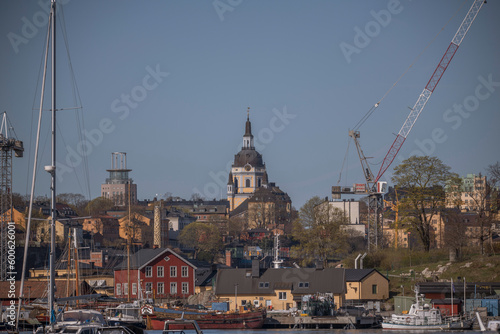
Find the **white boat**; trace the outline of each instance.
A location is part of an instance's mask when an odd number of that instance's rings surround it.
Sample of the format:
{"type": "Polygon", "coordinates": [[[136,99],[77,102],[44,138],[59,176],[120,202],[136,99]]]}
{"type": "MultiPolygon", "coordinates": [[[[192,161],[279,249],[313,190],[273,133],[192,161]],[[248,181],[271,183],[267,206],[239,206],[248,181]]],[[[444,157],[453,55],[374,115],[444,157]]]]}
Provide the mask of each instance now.
{"type": "Polygon", "coordinates": [[[487,325],[486,330],[491,331],[493,331],[500,332],[500,320],[490,320],[487,325]]]}
{"type": "Polygon", "coordinates": [[[106,309],[106,318],[109,324],[114,325],[132,325],[140,327],[145,327],[144,320],[141,313],[141,308],[140,304],[136,300],[132,303],[124,303],[120,304],[116,307],[111,307],[106,309]]]}
{"type": "Polygon", "coordinates": [[[432,307],[428,304],[424,303],[422,295],[419,295],[418,287],[415,287],[416,298],[416,302],[412,304],[407,314],[393,314],[389,317],[384,318],[382,322],[382,329],[407,330],[435,330],[458,329],[470,329],[472,326],[472,319],[464,319],[458,316],[448,317],[443,316],[443,315],[439,309],[432,307]]]}
{"type": "Polygon", "coordinates": [[[87,309],[80,309],[76,310],[70,310],[59,313],[54,323],[49,327],[39,327],[34,334],[51,333],[83,333],[90,334],[97,333],[102,328],[107,326],[107,323],[103,315],[98,311],[87,309]]]}

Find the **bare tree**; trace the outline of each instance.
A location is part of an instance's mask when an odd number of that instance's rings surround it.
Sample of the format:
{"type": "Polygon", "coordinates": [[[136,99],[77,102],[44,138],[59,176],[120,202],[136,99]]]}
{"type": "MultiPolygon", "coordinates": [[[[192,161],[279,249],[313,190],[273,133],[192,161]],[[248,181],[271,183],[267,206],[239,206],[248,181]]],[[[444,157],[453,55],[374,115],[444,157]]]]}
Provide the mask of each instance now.
{"type": "Polygon", "coordinates": [[[468,242],[468,238],[463,237],[467,234],[467,225],[463,221],[463,217],[461,213],[458,209],[454,208],[443,211],[442,217],[445,221],[445,226],[444,241],[446,245],[450,250],[450,258],[460,259],[463,254],[463,249],[467,246],[468,242]]]}
{"type": "Polygon", "coordinates": [[[475,225],[477,225],[478,229],[474,228],[471,232],[471,237],[479,242],[481,254],[485,255],[485,242],[491,239],[491,235],[492,219],[490,203],[491,191],[491,186],[488,182],[487,177],[479,173],[479,176],[467,179],[472,182],[463,185],[463,190],[466,195],[468,203],[468,211],[473,212],[477,214],[477,220],[475,225]]]}

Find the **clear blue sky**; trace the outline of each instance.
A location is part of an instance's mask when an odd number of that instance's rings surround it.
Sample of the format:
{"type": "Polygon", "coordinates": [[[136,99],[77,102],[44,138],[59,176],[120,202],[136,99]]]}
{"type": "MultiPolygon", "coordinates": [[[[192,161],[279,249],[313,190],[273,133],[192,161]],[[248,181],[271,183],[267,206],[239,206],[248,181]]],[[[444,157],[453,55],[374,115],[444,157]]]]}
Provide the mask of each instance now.
{"type": "MultiPolygon", "coordinates": [[[[337,184],[348,143],[348,132],[397,80],[424,49],[423,54],[360,129],[362,146],[375,174],[400,128],[450,42],[472,2],[451,0],[352,1],[238,0],[202,1],[86,1],[66,0],[63,9],[70,55],[83,107],[84,128],[95,137],[79,139],[74,110],[58,112],[58,162],[67,166],[69,161],[76,162],[74,167],[59,170],[58,192],[82,193],[93,198],[98,196],[110,165],[111,152],[126,152],[140,200],[168,193],[187,198],[195,191],[208,198],[225,198],[228,166],[241,146],[247,107],[251,108],[253,132],[267,167],[269,178],[289,194],[297,209],[313,196],[329,197],[331,186],[337,184]],[[88,150],[88,179],[83,165],[71,154],[85,146],[88,150]],[[425,48],[445,25],[443,30],[430,46],[425,48]]],[[[417,150],[438,157],[460,175],[483,172],[487,166],[499,160],[500,52],[500,2],[490,0],[481,11],[400,152],[400,157],[407,158],[417,150]],[[461,112],[454,106],[466,104],[461,112]]],[[[2,1],[0,5],[0,111],[7,111],[18,138],[25,142],[25,158],[14,160],[13,191],[25,194],[30,184],[35,128],[39,96],[39,73],[46,31],[44,23],[49,4],[47,0],[35,1],[2,1]]],[[[59,37],[58,108],[75,107],[63,37],[59,37]]],[[[356,152],[351,144],[341,186],[364,181],[356,152]]],[[[41,143],[41,169],[50,163],[49,111],[45,114],[41,143]]],[[[49,174],[40,172],[36,186],[37,195],[49,194],[49,174]]],[[[392,169],[401,160],[397,158],[384,177],[389,182],[392,169]]]]}

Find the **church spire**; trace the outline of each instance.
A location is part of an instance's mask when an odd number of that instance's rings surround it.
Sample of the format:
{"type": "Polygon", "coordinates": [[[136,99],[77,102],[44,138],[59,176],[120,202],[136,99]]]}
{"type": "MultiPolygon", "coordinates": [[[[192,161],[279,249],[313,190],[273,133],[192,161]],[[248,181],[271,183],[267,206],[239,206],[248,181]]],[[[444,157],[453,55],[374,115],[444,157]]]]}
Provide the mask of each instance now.
{"type": "Polygon", "coordinates": [[[250,107],[248,107],[247,110],[247,120],[245,126],[245,133],[243,137],[243,149],[254,149],[253,138],[253,136],[251,132],[251,123],[249,119],[249,115],[250,107]]]}

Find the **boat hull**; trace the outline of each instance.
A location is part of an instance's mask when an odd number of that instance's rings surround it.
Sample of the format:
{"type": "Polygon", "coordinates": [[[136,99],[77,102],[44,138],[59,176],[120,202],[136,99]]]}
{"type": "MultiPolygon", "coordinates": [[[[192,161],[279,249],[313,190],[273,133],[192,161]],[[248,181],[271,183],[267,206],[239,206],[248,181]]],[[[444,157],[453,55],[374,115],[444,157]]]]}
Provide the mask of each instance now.
{"type": "MultiPolygon", "coordinates": [[[[265,312],[250,312],[246,313],[220,313],[192,314],[184,314],[183,318],[185,319],[196,320],[201,329],[259,329],[263,327],[265,316],[265,312]]],[[[164,325],[166,320],[172,320],[180,317],[178,314],[157,314],[149,316],[149,320],[146,320],[149,329],[158,330],[164,330],[164,325]]],[[[174,329],[186,329],[184,328],[171,328],[174,329]]]]}
{"type": "Polygon", "coordinates": [[[382,322],[382,328],[392,330],[461,330],[470,329],[472,326],[472,321],[468,320],[463,321],[455,322],[448,323],[434,324],[427,324],[429,325],[421,324],[417,325],[413,324],[406,324],[390,322],[382,322]]]}

